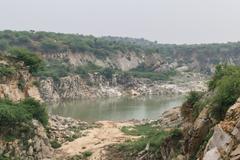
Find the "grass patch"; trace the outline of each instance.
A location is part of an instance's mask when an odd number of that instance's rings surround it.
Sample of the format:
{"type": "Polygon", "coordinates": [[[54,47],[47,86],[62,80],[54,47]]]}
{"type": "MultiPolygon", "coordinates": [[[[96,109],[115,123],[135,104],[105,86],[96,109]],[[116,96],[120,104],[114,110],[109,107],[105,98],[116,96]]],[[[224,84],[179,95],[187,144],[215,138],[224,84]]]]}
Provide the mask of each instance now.
{"type": "Polygon", "coordinates": [[[121,128],[121,131],[125,133],[126,134],[134,136],[150,135],[153,134],[158,131],[158,129],[153,127],[149,124],[143,124],[145,125],[129,126],[125,126],[121,128]]]}
{"type": "Polygon", "coordinates": [[[175,76],[177,72],[174,70],[167,71],[165,72],[160,72],[148,71],[142,70],[144,71],[138,70],[133,69],[133,70],[127,72],[131,75],[138,78],[147,78],[153,80],[161,80],[165,81],[170,79],[170,77],[175,76]]]}
{"type": "Polygon", "coordinates": [[[141,138],[135,141],[126,141],[125,143],[117,145],[117,149],[121,152],[134,155],[141,151],[145,149],[148,144],[149,146],[149,152],[154,152],[152,153],[159,151],[160,148],[163,142],[165,142],[166,138],[170,137],[174,138],[172,139],[179,138],[181,135],[181,131],[177,129],[176,129],[172,131],[168,131],[160,130],[159,128],[153,127],[149,124],[144,124],[146,125],[141,125],[130,127],[124,127],[121,129],[124,133],[135,136],[141,136],[141,138]]]}

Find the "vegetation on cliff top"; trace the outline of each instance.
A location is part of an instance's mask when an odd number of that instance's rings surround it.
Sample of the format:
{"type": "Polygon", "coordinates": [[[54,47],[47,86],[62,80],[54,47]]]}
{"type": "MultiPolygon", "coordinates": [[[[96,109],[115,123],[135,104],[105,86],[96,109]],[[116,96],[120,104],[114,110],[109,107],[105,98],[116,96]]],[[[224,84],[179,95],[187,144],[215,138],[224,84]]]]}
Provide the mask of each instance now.
{"type": "MultiPolygon", "coordinates": [[[[92,36],[85,36],[77,34],[66,34],[49,32],[21,31],[13,31],[7,30],[3,31],[0,31],[0,52],[3,53],[9,52],[17,58],[25,62],[29,67],[29,71],[42,77],[52,77],[56,80],[64,76],[75,74],[74,70],[83,77],[94,71],[87,66],[83,66],[76,68],[70,65],[67,61],[51,60],[44,64],[36,53],[43,53],[47,54],[67,52],[80,53],[93,53],[98,58],[104,59],[108,56],[121,52],[126,54],[130,52],[150,54],[155,53],[159,53],[170,63],[172,63],[173,59],[177,57],[181,59],[178,63],[186,63],[192,60],[188,57],[194,54],[202,66],[203,64],[208,63],[204,57],[211,57],[211,63],[216,64],[220,62],[222,55],[227,54],[233,56],[238,54],[240,50],[240,43],[211,44],[193,45],[185,45],[161,44],[141,39],[113,37],[103,37],[99,38],[92,36]]],[[[141,78],[148,78],[152,80],[167,80],[176,74],[175,69],[158,73],[147,67],[145,68],[140,65],[139,67],[131,70],[126,74],[141,78]]],[[[97,65],[97,71],[103,71],[98,73],[104,74],[107,78],[111,78],[111,72],[115,74],[114,68],[108,68],[104,71],[99,69],[97,65]]],[[[0,70],[1,70],[0,74],[5,75],[11,74],[14,70],[7,70],[1,66],[0,70]]],[[[203,72],[206,73],[211,73],[205,68],[203,72]]],[[[228,61],[228,59],[224,59],[224,61],[228,61]]]]}
{"type": "Polygon", "coordinates": [[[21,31],[14,31],[6,30],[4,31],[0,31],[0,50],[3,51],[7,50],[10,46],[13,47],[23,47],[28,49],[34,52],[55,53],[71,51],[72,52],[90,52],[95,54],[99,58],[103,58],[111,54],[119,52],[119,51],[124,53],[129,52],[135,52],[137,53],[142,52],[150,54],[151,53],[158,53],[164,56],[169,57],[175,56],[176,54],[181,55],[186,55],[188,59],[189,54],[196,54],[201,57],[210,55],[217,61],[217,57],[211,55],[232,54],[230,53],[237,54],[240,49],[240,42],[233,43],[217,44],[187,45],[161,44],[154,42],[149,41],[142,39],[127,38],[113,37],[103,37],[99,38],[92,36],[85,36],[77,34],[66,34],[49,32],[21,31]]]}

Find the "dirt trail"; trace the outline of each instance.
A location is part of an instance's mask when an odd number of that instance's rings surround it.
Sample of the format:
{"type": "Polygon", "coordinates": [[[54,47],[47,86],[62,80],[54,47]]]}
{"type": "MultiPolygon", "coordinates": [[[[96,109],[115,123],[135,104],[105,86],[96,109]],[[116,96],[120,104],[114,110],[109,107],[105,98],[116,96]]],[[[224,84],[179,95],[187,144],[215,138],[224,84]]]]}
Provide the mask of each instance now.
{"type": "Polygon", "coordinates": [[[62,147],[57,150],[56,151],[56,157],[60,159],[62,159],[76,155],[78,155],[86,151],[90,151],[94,154],[88,159],[93,160],[102,160],[104,155],[104,147],[111,144],[119,143],[123,142],[128,139],[132,139],[137,137],[126,135],[119,129],[123,126],[129,126],[135,124],[131,122],[119,122],[105,121],[101,121],[99,122],[102,126],[98,128],[89,129],[87,135],[79,138],[75,140],[72,142],[68,142],[62,145],[62,147]]]}

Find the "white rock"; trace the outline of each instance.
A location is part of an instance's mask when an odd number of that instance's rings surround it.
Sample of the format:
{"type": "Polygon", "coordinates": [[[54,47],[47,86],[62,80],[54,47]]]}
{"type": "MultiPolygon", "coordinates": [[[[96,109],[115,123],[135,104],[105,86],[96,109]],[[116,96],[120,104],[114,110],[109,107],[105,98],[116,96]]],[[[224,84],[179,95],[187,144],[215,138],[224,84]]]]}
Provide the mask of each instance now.
{"type": "Polygon", "coordinates": [[[205,153],[214,148],[218,148],[216,149],[221,150],[227,152],[227,153],[232,149],[233,141],[230,135],[225,132],[220,126],[221,125],[218,125],[214,127],[214,131],[213,135],[210,139],[206,147],[205,152],[205,153]]]}
{"type": "Polygon", "coordinates": [[[213,148],[210,150],[205,154],[204,155],[203,160],[222,160],[221,155],[218,150],[216,146],[215,148],[213,148]]]}

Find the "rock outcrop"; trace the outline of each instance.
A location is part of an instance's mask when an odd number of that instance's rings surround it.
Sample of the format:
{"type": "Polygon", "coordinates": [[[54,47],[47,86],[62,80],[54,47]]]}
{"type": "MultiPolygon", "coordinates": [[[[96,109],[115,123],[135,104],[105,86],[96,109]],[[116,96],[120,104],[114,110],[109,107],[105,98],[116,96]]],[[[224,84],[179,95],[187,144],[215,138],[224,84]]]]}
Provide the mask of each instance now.
{"type": "Polygon", "coordinates": [[[240,99],[238,99],[236,103],[227,111],[225,119],[215,126],[214,129],[213,135],[208,142],[206,147],[204,151],[203,160],[224,160],[222,159],[236,160],[240,159],[240,99]]]}
{"type": "Polygon", "coordinates": [[[88,123],[70,118],[65,118],[60,116],[52,115],[51,115],[49,119],[48,134],[48,136],[52,141],[55,140],[61,144],[67,141],[73,141],[73,140],[82,136],[84,136],[84,130],[85,130],[91,127],[90,126],[88,123]]]}
{"type": "Polygon", "coordinates": [[[51,158],[53,154],[53,149],[52,149],[45,131],[45,129],[38,121],[34,120],[33,120],[31,125],[30,128],[31,131],[24,133],[25,132],[18,133],[21,134],[21,139],[18,139],[18,138],[13,141],[7,142],[9,141],[3,140],[1,137],[0,142],[0,155],[3,155],[4,157],[11,158],[16,158],[29,160],[40,159],[51,159],[51,158]],[[28,134],[31,133],[30,135],[28,134]]]}

